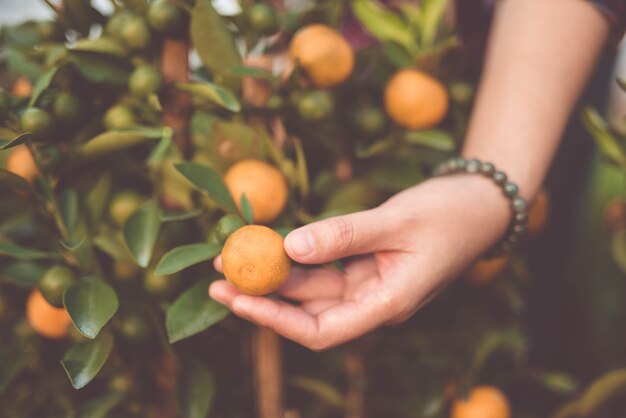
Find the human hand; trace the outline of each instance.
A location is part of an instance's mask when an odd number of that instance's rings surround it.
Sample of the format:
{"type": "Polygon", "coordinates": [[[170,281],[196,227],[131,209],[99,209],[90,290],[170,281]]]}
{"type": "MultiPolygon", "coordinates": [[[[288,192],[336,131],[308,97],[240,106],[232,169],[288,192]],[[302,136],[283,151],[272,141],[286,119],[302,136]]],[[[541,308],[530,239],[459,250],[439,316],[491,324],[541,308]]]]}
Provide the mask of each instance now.
{"type": "MultiPolygon", "coordinates": [[[[383,325],[403,322],[435,296],[440,290],[501,237],[508,225],[510,209],[500,190],[488,179],[473,175],[458,175],[432,179],[398,194],[377,208],[315,222],[291,232],[285,239],[285,249],[291,258],[300,264],[320,264],[348,257],[343,273],[327,267],[294,267],[286,283],[276,293],[292,302],[273,298],[244,295],[223,279],[213,282],[209,290],[211,297],[227,306],[238,316],[270,329],[315,351],[324,350],[355,338],[383,325]]],[[[221,260],[218,256],[213,264],[221,272],[221,260]]]]}

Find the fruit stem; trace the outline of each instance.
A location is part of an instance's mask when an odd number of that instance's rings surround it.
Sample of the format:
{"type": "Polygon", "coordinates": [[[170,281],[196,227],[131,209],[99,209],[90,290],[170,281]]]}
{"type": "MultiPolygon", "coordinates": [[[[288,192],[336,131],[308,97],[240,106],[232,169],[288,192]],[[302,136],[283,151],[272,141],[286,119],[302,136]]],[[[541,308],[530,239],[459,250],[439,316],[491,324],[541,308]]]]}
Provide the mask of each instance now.
{"type": "Polygon", "coordinates": [[[264,328],[254,328],[252,331],[252,351],[254,370],[254,380],[257,412],[256,416],[259,418],[273,418],[284,416],[282,395],[283,389],[281,353],[281,346],[279,336],[271,330],[264,328]]]}

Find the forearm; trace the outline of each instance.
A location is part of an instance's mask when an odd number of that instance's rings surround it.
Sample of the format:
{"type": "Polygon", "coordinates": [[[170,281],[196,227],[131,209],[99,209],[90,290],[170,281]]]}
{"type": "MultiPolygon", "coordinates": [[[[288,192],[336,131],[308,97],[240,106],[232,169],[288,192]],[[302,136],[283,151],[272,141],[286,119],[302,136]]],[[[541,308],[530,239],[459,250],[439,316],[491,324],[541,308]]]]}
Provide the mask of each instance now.
{"type": "Polygon", "coordinates": [[[501,0],[497,7],[482,78],[462,154],[492,162],[507,173],[511,179],[519,184],[523,197],[532,198],[539,189],[549,167],[570,114],[589,76],[609,34],[609,24],[599,11],[585,0],[501,0]]]}

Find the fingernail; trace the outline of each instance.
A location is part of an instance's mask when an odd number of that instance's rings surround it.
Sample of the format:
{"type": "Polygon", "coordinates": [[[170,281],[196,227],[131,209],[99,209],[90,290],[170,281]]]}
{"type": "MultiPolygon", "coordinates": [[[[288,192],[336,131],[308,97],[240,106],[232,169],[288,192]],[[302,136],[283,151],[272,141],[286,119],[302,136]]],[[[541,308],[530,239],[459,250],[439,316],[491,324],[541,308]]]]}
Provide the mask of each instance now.
{"type": "Polygon", "coordinates": [[[308,255],[314,251],[313,238],[311,233],[307,230],[296,230],[288,235],[286,239],[286,243],[288,247],[292,253],[298,256],[304,256],[308,255]]]}

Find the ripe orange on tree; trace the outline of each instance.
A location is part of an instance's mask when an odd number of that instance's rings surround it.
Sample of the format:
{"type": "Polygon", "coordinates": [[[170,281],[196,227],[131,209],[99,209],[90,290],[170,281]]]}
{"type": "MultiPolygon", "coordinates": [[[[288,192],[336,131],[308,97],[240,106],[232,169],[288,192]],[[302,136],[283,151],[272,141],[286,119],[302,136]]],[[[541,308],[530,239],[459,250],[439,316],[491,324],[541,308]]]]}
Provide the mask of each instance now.
{"type": "Polygon", "coordinates": [[[33,85],[26,77],[22,76],[18,76],[15,80],[12,86],[11,91],[12,95],[21,98],[30,96],[32,93],[33,85]]]}
{"type": "Polygon", "coordinates": [[[275,167],[263,161],[254,159],[246,159],[236,163],[228,169],[224,177],[224,181],[235,202],[241,210],[241,196],[245,194],[253,209],[254,221],[260,223],[269,223],[281,214],[287,202],[288,192],[287,182],[283,174],[275,167]]]}
{"type": "Polygon", "coordinates": [[[247,225],[234,232],[226,241],[221,254],[223,271],[227,280],[242,292],[251,295],[264,295],[272,292],[279,288],[286,280],[290,270],[291,262],[284,249],[284,241],[283,237],[268,227],[256,225],[247,225]]]}
{"type": "Polygon", "coordinates": [[[289,49],[292,59],[296,60],[316,87],[331,87],[340,84],[350,76],[354,67],[354,52],[347,40],[338,32],[330,27],[322,24],[312,24],[299,29],[291,40],[289,49]]]}
{"type": "Polygon", "coordinates": [[[497,388],[490,386],[479,386],[472,389],[467,399],[464,400],[460,399],[455,401],[451,409],[450,418],[510,418],[511,414],[509,402],[505,394],[497,388]]]}
{"type": "Polygon", "coordinates": [[[6,160],[5,165],[6,169],[30,182],[31,182],[39,175],[39,171],[34,159],[30,151],[26,145],[19,145],[12,150],[6,160]]]}
{"type": "Polygon", "coordinates": [[[412,69],[404,69],[395,73],[386,85],[384,92],[384,101],[386,112],[398,125],[411,130],[426,129],[433,127],[443,120],[447,113],[449,105],[449,97],[445,86],[439,80],[424,72],[412,69]]]}
{"type": "Polygon", "coordinates": [[[61,339],[68,335],[68,328],[72,321],[66,309],[64,308],[58,308],[48,303],[42,294],[38,289],[34,289],[28,298],[26,308],[26,318],[31,328],[37,333],[45,337],[52,339],[61,339]]]}
{"type": "Polygon", "coordinates": [[[469,283],[478,285],[487,283],[495,279],[502,274],[508,265],[509,257],[505,255],[491,258],[479,259],[472,265],[465,275],[465,279],[469,283]]]}

